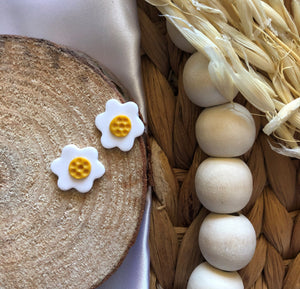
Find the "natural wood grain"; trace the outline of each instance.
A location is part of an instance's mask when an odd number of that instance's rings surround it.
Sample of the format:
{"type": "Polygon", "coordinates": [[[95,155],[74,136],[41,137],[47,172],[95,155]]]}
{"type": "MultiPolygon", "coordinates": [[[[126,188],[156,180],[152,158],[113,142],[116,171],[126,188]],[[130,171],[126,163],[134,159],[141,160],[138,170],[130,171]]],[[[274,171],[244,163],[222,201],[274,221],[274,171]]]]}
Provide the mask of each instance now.
{"type": "Polygon", "coordinates": [[[125,153],[117,149],[107,150],[102,147],[100,141],[101,134],[96,128],[94,123],[96,115],[104,111],[106,101],[112,98],[123,101],[123,97],[113,82],[106,76],[101,68],[92,63],[88,58],[64,48],[45,41],[14,37],[0,37],[0,44],[0,127],[0,181],[0,288],[70,288],[83,289],[94,288],[110,275],[120,264],[136,237],[144,206],[146,187],[146,172],[145,147],[142,138],[137,139],[131,152],[125,153]],[[58,178],[50,171],[50,163],[60,155],[62,148],[68,144],[74,144],[79,147],[94,146],[99,152],[99,159],[106,168],[106,173],[102,178],[95,181],[92,190],[86,194],[81,194],[74,190],[64,192],[59,190],[56,183],[58,178]]]}

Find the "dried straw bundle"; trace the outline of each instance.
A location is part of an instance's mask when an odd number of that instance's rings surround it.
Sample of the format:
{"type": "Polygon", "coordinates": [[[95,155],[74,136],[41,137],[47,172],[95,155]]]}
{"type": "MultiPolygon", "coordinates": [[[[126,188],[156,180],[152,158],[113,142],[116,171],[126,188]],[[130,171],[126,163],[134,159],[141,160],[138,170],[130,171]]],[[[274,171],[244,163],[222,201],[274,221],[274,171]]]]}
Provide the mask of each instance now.
{"type": "MultiPolygon", "coordinates": [[[[192,270],[203,261],[198,244],[198,236],[200,225],[208,212],[197,199],[194,182],[196,169],[207,156],[197,147],[194,130],[195,122],[201,110],[189,101],[183,89],[182,76],[184,64],[190,55],[176,48],[167,34],[165,18],[159,16],[159,11],[142,0],[138,1],[142,48],[142,72],[147,103],[150,139],[149,144],[151,151],[150,159],[152,170],[151,179],[153,190],[153,203],[151,215],[150,242],[151,268],[150,289],[184,289],[192,270]]],[[[249,202],[242,212],[253,223],[257,236],[257,248],[253,259],[250,264],[239,272],[242,277],[246,289],[300,289],[300,160],[276,154],[269,146],[269,138],[261,131],[268,121],[257,115],[261,112],[240,94],[234,100],[244,105],[254,114],[257,131],[257,137],[253,148],[242,157],[252,171],[254,182],[253,193],[249,202]]],[[[264,73],[263,80],[267,79],[269,75],[264,73]]],[[[272,87],[273,83],[267,82],[272,87]]]]}
{"type": "MultiPolygon", "coordinates": [[[[229,89],[227,83],[231,81],[251,104],[264,113],[269,123],[262,130],[268,135],[273,134],[285,144],[280,148],[273,148],[287,155],[300,158],[300,150],[297,132],[300,128],[300,57],[299,18],[293,18],[288,11],[282,0],[271,1],[251,0],[226,1],[222,0],[146,0],[156,6],[164,16],[178,28],[189,42],[199,51],[205,54],[210,60],[210,76],[217,87],[223,92],[229,89]]],[[[293,0],[291,7],[295,16],[300,15],[300,4],[299,0],[293,0]]]]}

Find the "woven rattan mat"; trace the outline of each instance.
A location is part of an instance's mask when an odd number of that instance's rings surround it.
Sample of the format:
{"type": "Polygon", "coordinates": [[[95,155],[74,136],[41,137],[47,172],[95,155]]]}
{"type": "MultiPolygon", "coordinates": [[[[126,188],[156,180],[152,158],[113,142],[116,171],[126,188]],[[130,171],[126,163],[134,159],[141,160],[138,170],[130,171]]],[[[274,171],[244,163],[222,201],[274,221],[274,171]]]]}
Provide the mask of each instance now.
{"type": "MultiPolygon", "coordinates": [[[[207,157],[197,146],[194,131],[194,126],[201,109],[193,105],[185,95],[182,82],[182,73],[184,65],[190,55],[177,49],[169,38],[166,31],[165,20],[156,9],[141,0],[138,4],[138,11],[142,35],[142,70],[145,93],[147,100],[151,155],[153,198],[150,235],[151,273],[150,288],[177,289],[185,289],[189,277],[194,268],[203,261],[198,244],[198,234],[201,223],[208,212],[197,199],[194,186],[195,171],[201,162],[207,157]]],[[[252,198],[242,212],[252,223],[257,233],[257,246],[255,254],[251,262],[239,272],[243,280],[245,288],[266,289],[300,289],[300,161],[274,153],[270,148],[267,137],[260,131],[266,120],[241,96],[235,100],[244,105],[254,114],[257,130],[257,137],[253,148],[242,157],[252,171],[254,182],[254,188],[252,198]]]]}

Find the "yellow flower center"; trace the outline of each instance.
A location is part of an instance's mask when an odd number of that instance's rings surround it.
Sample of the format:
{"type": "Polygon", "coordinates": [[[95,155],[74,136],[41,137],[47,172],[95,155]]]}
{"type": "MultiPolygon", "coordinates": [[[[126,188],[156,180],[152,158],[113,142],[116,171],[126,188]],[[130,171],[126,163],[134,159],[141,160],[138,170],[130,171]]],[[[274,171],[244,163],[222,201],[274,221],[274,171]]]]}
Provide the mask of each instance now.
{"type": "Polygon", "coordinates": [[[89,175],[91,171],[91,164],[88,159],[81,157],[77,157],[72,160],[69,165],[69,173],[73,178],[78,179],[83,179],[89,176],[89,175]]]}
{"type": "Polygon", "coordinates": [[[111,133],[117,137],[124,137],[128,135],[131,129],[131,122],[129,118],[127,116],[123,115],[118,115],[110,122],[110,126],[109,126],[111,133]]]}

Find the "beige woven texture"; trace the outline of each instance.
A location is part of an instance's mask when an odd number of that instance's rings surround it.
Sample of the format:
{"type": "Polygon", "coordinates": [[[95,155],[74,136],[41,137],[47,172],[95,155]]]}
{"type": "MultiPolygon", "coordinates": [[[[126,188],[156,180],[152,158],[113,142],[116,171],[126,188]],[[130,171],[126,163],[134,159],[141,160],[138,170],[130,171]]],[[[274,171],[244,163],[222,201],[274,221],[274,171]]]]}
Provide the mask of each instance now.
{"type": "Polygon", "coordinates": [[[113,98],[123,101],[123,98],[113,83],[99,67],[88,63],[88,59],[64,48],[47,42],[23,38],[0,37],[0,106],[1,110],[0,137],[0,288],[12,289],[21,288],[95,288],[117,268],[136,238],[144,207],[146,188],[146,175],[145,148],[142,138],[137,139],[132,150],[126,154],[118,149],[107,150],[102,147],[100,141],[101,134],[96,128],[94,122],[97,114],[104,111],[106,101],[113,98]],[[81,148],[88,146],[95,147],[99,152],[99,159],[107,170],[102,178],[95,181],[92,190],[86,194],[81,194],[73,190],[62,192],[57,188],[57,177],[50,170],[50,163],[59,156],[64,145],[74,144],[81,148]]]}
{"type": "MultiPolygon", "coordinates": [[[[156,9],[141,0],[137,3],[142,36],[142,70],[144,86],[147,99],[151,155],[150,160],[152,168],[153,203],[151,215],[150,241],[151,269],[150,289],[184,289],[192,270],[204,260],[198,247],[198,236],[200,225],[208,212],[197,199],[194,186],[195,171],[201,162],[207,157],[197,146],[194,130],[196,120],[201,110],[189,101],[183,90],[182,73],[184,65],[189,56],[175,47],[169,38],[166,31],[165,20],[156,9]]],[[[241,157],[251,169],[254,181],[253,193],[250,201],[242,211],[251,221],[257,234],[257,246],[255,254],[251,262],[239,272],[243,280],[245,288],[262,289],[300,289],[300,161],[277,154],[270,149],[267,138],[260,130],[266,122],[264,118],[259,116],[260,112],[250,105],[240,94],[236,101],[246,106],[254,115],[257,131],[257,138],[251,150],[241,157]]]]}

